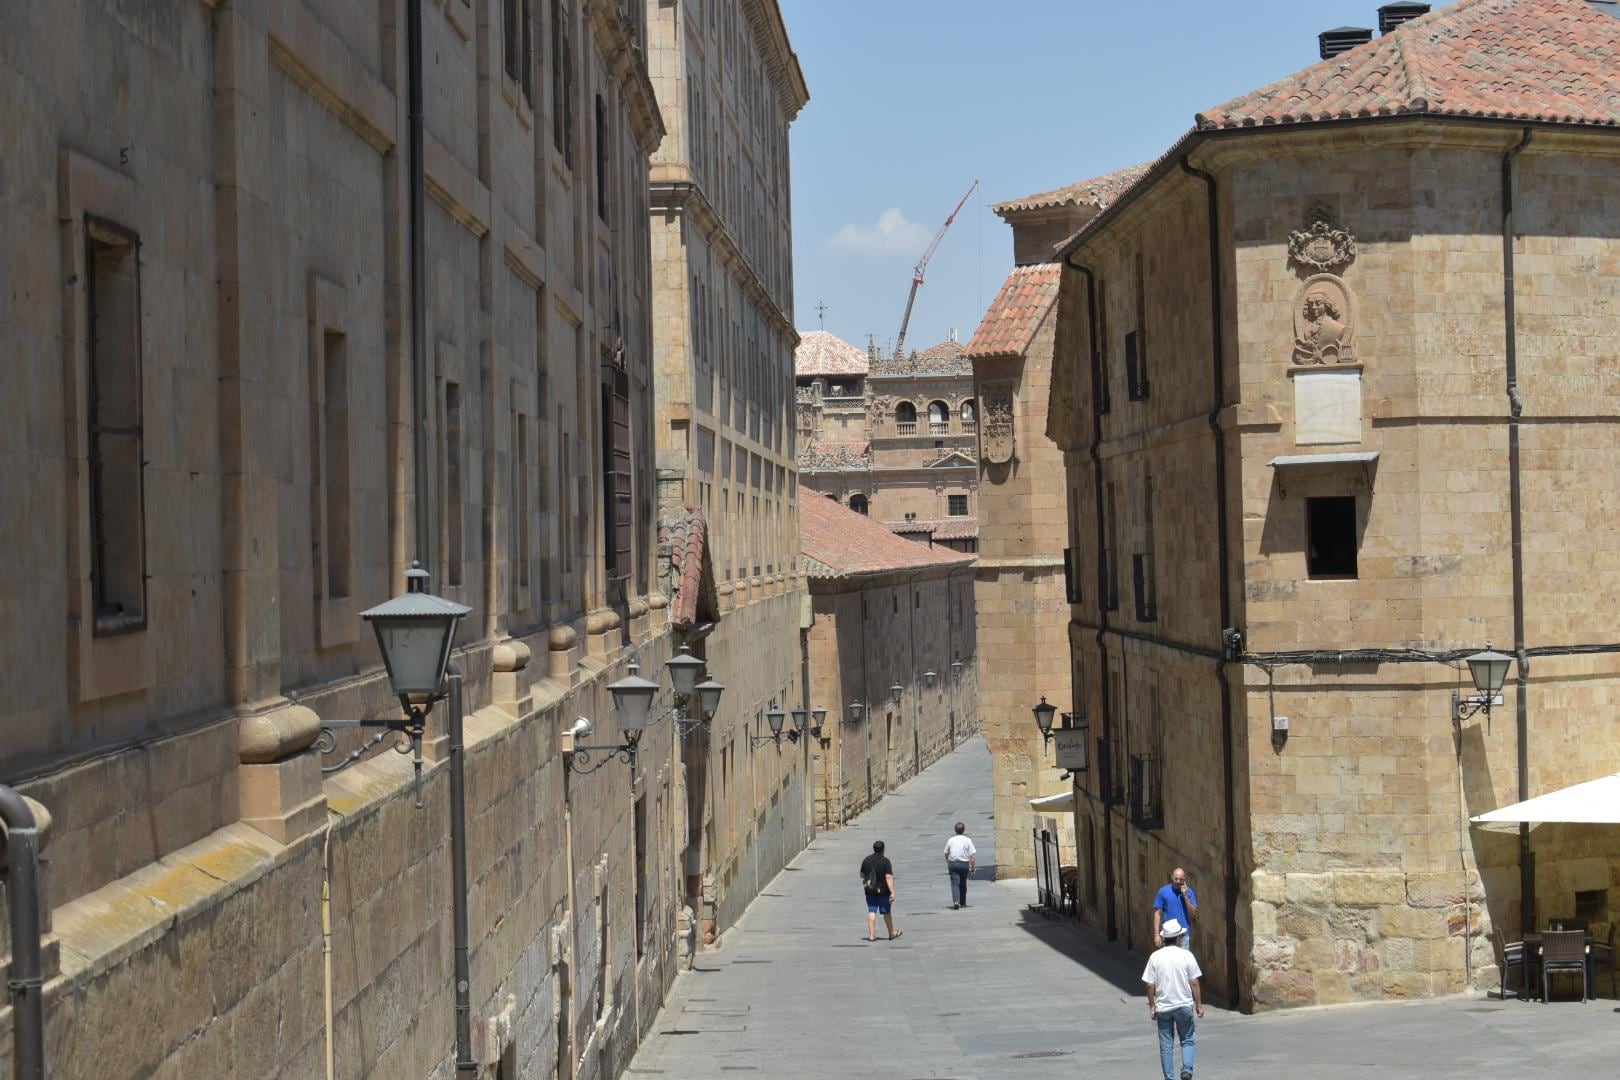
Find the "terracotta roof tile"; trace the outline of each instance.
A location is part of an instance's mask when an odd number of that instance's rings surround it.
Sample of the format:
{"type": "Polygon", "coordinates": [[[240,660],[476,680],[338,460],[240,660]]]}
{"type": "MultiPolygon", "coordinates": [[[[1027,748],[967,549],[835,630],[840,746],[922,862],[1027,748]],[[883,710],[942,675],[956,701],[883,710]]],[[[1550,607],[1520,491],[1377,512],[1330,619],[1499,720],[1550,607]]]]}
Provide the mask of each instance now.
{"type": "Polygon", "coordinates": [[[1073,205],[1103,210],[1147,172],[1149,164],[1141,164],[1055,189],[991,205],[992,211],[1004,217],[1009,213],[1073,205]]]}
{"type": "Polygon", "coordinates": [[[795,351],[795,375],[801,377],[834,376],[863,376],[869,373],[870,362],[866,352],[825,331],[801,331],[800,343],[795,351]]]}
{"type": "Polygon", "coordinates": [[[886,525],[848,509],[829,497],[811,496],[800,501],[800,549],[806,560],[808,575],[813,578],[844,578],[887,572],[971,563],[975,556],[940,548],[931,548],[895,535],[886,525]]]}
{"type": "Polygon", "coordinates": [[[958,340],[948,339],[920,351],[916,354],[919,359],[952,359],[962,354],[964,347],[958,340]]]}
{"type": "Polygon", "coordinates": [[[1061,274],[1060,263],[1043,263],[1016,267],[1008,277],[984,316],[966,350],[969,357],[1023,354],[1057,296],[1061,274]]]}
{"type": "Polygon", "coordinates": [[[1195,117],[1197,129],[1224,129],[1363,117],[1413,114],[1488,117],[1602,126],[1620,125],[1620,20],[1581,0],[1465,0],[1404,24],[1389,33],[1195,117]]]}
{"type": "Polygon", "coordinates": [[[899,535],[926,533],[936,540],[977,539],[979,532],[977,520],[970,517],[954,517],[943,519],[916,519],[888,524],[891,531],[899,535]]]}
{"type": "Polygon", "coordinates": [[[699,623],[700,611],[712,611],[716,607],[711,596],[709,603],[699,604],[706,585],[711,591],[714,587],[712,570],[705,574],[707,567],[706,548],[707,534],[705,517],[700,507],[687,505],[682,515],[665,519],[660,525],[660,541],[670,545],[675,584],[675,595],[672,599],[670,621],[677,627],[688,628],[699,623]]]}

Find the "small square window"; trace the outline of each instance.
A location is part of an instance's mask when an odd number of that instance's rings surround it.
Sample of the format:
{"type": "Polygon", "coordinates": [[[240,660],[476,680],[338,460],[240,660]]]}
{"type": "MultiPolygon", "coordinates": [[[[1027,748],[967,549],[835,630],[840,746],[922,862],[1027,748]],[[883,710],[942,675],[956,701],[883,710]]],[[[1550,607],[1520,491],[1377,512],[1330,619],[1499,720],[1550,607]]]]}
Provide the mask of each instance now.
{"type": "Polygon", "coordinates": [[[1305,502],[1307,525],[1307,568],[1311,578],[1357,578],[1356,499],[1351,496],[1307,498],[1305,502]]]}
{"type": "Polygon", "coordinates": [[[948,495],[948,511],[950,516],[968,516],[968,495],[957,495],[948,495]]]}

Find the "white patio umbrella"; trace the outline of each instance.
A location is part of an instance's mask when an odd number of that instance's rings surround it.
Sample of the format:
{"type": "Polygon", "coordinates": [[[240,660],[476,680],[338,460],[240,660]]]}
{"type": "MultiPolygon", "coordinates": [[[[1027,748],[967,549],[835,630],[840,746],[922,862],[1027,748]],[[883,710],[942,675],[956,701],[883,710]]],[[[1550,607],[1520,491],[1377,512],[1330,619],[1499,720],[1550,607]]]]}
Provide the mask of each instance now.
{"type": "Polygon", "coordinates": [[[1533,824],[1548,823],[1620,824],[1620,772],[1615,774],[1571,786],[1475,816],[1470,820],[1479,825],[1528,822],[1533,824]]]}

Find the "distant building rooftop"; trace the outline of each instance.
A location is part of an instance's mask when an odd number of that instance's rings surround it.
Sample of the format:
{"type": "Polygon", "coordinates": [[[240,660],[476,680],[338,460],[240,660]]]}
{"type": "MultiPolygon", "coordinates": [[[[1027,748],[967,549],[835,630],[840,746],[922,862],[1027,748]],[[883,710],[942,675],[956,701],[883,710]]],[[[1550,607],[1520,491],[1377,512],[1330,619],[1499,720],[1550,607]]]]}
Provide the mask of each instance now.
{"type": "Polygon", "coordinates": [[[800,343],[795,352],[794,364],[796,377],[860,377],[869,374],[870,361],[866,352],[826,331],[801,331],[800,343]]]}
{"type": "Polygon", "coordinates": [[[832,499],[807,493],[800,501],[800,548],[806,562],[806,572],[813,579],[841,579],[900,570],[912,570],[972,563],[974,555],[919,544],[897,535],[886,525],[848,509],[832,499]]]}

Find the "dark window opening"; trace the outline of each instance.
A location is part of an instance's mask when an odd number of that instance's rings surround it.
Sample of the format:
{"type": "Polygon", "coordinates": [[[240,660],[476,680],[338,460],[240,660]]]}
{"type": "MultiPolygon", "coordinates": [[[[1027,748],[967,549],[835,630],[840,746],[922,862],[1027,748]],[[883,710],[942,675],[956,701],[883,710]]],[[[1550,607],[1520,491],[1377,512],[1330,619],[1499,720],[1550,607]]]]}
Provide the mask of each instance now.
{"type": "Polygon", "coordinates": [[[631,430],[628,373],[623,367],[612,367],[607,370],[602,392],[602,415],[604,503],[603,508],[606,569],[610,580],[622,580],[631,576],[633,516],[631,430]]]}
{"type": "Polygon", "coordinates": [[[1075,548],[1069,547],[1064,549],[1064,571],[1066,600],[1070,604],[1077,604],[1082,602],[1082,596],[1079,571],[1079,555],[1075,548]]]}
{"type": "Polygon", "coordinates": [[[110,223],[86,217],[87,317],[89,336],[86,407],[91,541],[90,571],[95,635],[141,630],[146,624],[143,427],[139,238],[135,233],[110,223]]]}
{"type": "Polygon", "coordinates": [[[867,497],[862,494],[853,494],[849,500],[849,508],[855,512],[864,515],[868,514],[869,510],[869,505],[867,497]]]}
{"type": "Polygon", "coordinates": [[[553,45],[552,70],[553,134],[555,149],[562,154],[565,166],[571,170],[573,166],[574,90],[574,58],[569,19],[560,0],[552,0],[552,41],[553,45]]]}
{"type": "Polygon", "coordinates": [[[1307,574],[1313,578],[1355,578],[1357,574],[1356,527],[1356,502],[1353,496],[1307,498],[1305,502],[1307,525],[1307,574]]]}
{"type": "Polygon", "coordinates": [[[607,110],[605,99],[598,94],[595,99],[596,196],[598,217],[604,222],[609,221],[608,194],[609,190],[608,169],[609,160],[607,110]]]}
{"type": "Polygon", "coordinates": [[[1131,401],[1147,400],[1149,390],[1144,358],[1140,355],[1140,340],[1137,332],[1133,331],[1125,334],[1124,347],[1128,395],[1131,401]]]}
{"type": "Polygon", "coordinates": [[[948,495],[948,512],[950,516],[968,516],[968,495],[957,495],[948,495]]]}
{"type": "Polygon", "coordinates": [[[533,21],[531,15],[531,0],[503,0],[504,48],[504,68],[507,75],[520,86],[526,101],[532,104],[533,96],[532,74],[533,66],[533,21]]]}

